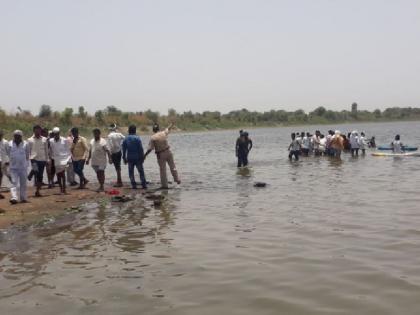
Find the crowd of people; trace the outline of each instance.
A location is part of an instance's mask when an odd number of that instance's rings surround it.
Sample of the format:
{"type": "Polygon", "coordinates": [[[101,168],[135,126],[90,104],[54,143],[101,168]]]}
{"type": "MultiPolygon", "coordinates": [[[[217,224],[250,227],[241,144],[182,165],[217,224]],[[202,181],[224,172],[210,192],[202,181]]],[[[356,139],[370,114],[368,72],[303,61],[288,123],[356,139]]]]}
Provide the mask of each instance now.
{"type": "Polygon", "coordinates": [[[326,136],[318,130],[313,135],[309,132],[293,133],[290,135],[292,140],[288,148],[289,152],[289,160],[299,160],[299,156],[308,156],[312,154],[316,156],[327,156],[339,158],[341,157],[342,152],[351,152],[351,156],[358,156],[360,151],[362,155],[366,155],[366,148],[376,148],[375,137],[368,139],[367,138],[364,132],[353,131],[348,133],[347,136],[339,131],[329,130],[326,136]]]}
{"type": "MultiPolygon", "coordinates": [[[[329,130],[325,137],[318,129],[313,135],[308,132],[298,132],[290,134],[292,140],[288,148],[290,160],[299,160],[300,156],[307,156],[311,155],[320,156],[328,156],[340,158],[342,152],[351,152],[352,156],[358,156],[360,151],[362,155],[365,155],[367,148],[376,148],[375,137],[367,139],[364,132],[359,133],[356,131],[351,132],[346,135],[337,130],[335,131],[329,130]]],[[[240,167],[248,166],[248,156],[253,146],[253,143],[249,136],[248,132],[240,130],[235,147],[236,156],[238,161],[237,166],[240,167]]]]}
{"type": "MultiPolygon", "coordinates": [[[[105,177],[105,170],[108,164],[112,164],[115,168],[117,180],[113,187],[123,187],[121,168],[122,161],[128,165],[128,171],[131,187],[136,190],[137,184],[134,171],[135,167],[139,174],[142,188],[147,190],[147,183],[143,166],[145,159],[151,152],[155,151],[160,171],[161,189],[168,189],[168,182],[166,170],[168,164],[174,180],[177,184],[181,183],[168,142],[168,136],[173,125],[163,130],[156,123],[153,127],[153,132],[146,153],[144,151],[141,139],[136,133],[136,125],[129,126],[127,137],[119,132],[117,126],[113,124],[107,137],[103,138],[100,129],[96,128],[92,131],[93,137],[90,141],[79,135],[78,127],[73,127],[67,136],[61,136],[60,127],[55,127],[50,131],[38,125],[33,127],[33,134],[29,139],[24,140],[22,131],[16,129],[13,133],[13,139],[9,141],[4,139],[4,133],[0,129],[0,188],[4,176],[8,177],[11,184],[10,193],[10,203],[15,204],[19,202],[24,203],[28,202],[27,191],[27,183],[33,179],[35,188],[35,197],[41,197],[41,190],[44,185],[53,188],[57,183],[61,194],[67,194],[66,183],[84,190],[89,182],[84,173],[84,166],[90,164],[96,175],[98,183],[97,192],[104,191],[105,177]],[[45,171],[48,179],[48,185],[43,182],[45,171]],[[79,176],[79,183],[75,181],[75,176],[79,176]],[[29,174],[27,169],[31,167],[29,174]]],[[[6,198],[0,192],[0,199],[6,198]]]]}

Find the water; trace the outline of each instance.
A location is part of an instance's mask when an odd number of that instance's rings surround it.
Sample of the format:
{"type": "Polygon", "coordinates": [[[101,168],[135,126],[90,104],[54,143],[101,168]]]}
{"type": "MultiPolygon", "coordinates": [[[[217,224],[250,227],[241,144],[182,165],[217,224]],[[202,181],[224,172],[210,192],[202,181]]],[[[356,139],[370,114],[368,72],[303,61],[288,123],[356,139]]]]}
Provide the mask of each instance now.
{"type": "MultiPolygon", "coordinates": [[[[307,158],[298,163],[289,163],[286,150],[291,131],[305,130],[314,131],[316,126],[250,130],[255,145],[249,170],[238,171],[235,166],[234,145],[237,131],[171,135],[171,139],[178,168],[183,178],[182,188],[167,191],[167,202],[157,208],[140,196],[133,202],[117,205],[99,202],[87,204],[84,212],[60,218],[56,222],[2,234],[0,244],[0,314],[213,314],[418,314],[420,306],[420,197],[418,188],[420,158],[376,158],[369,155],[355,159],[346,154],[341,162],[322,158],[307,158]],[[267,188],[253,188],[254,181],[268,182],[267,188]]],[[[368,136],[376,135],[378,144],[388,143],[397,132],[407,144],[420,145],[418,136],[419,122],[338,126],[342,131],[365,130],[368,136]]],[[[152,157],[145,166],[149,180],[158,180],[156,160],[152,157]]],[[[320,126],[327,131],[331,126],[320,126]]]]}

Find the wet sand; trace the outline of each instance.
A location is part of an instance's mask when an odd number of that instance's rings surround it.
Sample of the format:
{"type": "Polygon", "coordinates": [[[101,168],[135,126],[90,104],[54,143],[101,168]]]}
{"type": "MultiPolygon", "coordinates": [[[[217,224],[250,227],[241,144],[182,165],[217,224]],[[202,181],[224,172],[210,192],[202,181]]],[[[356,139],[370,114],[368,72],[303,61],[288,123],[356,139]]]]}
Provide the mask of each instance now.
{"type": "MultiPolygon", "coordinates": [[[[104,192],[100,193],[96,192],[97,186],[94,184],[89,184],[86,189],[81,190],[73,187],[68,187],[66,195],[60,195],[58,186],[51,189],[45,188],[41,190],[42,197],[38,198],[34,197],[34,187],[28,187],[28,203],[20,203],[13,205],[9,202],[10,196],[10,192],[2,193],[5,198],[0,200],[0,229],[4,229],[18,225],[26,225],[35,223],[47,216],[58,216],[65,213],[69,210],[74,209],[85,203],[105,198],[111,199],[110,195],[104,192]]],[[[127,193],[132,190],[127,186],[124,188],[115,188],[123,194],[127,193]]],[[[115,189],[108,186],[105,190],[115,189]]]]}

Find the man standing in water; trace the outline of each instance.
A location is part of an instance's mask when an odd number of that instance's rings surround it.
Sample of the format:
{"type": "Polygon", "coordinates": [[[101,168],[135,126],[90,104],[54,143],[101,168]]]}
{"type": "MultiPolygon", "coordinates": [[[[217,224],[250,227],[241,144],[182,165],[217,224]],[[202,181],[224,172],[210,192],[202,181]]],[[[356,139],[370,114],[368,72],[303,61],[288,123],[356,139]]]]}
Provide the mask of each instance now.
{"type": "Polygon", "coordinates": [[[71,153],[70,149],[71,145],[68,139],[60,136],[60,130],[58,127],[54,127],[52,131],[53,137],[49,139],[50,147],[50,155],[52,160],[54,160],[55,171],[59,185],[61,194],[66,194],[66,170],[69,166],[71,158],[71,153]]]}
{"type": "Polygon", "coordinates": [[[360,146],[360,150],[362,151],[362,155],[365,155],[366,154],[366,150],[367,144],[366,137],[364,132],[361,132],[359,140],[360,146]]]}
{"type": "Polygon", "coordinates": [[[351,155],[354,157],[359,155],[360,142],[359,138],[358,133],[357,131],[352,131],[349,138],[351,149],[351,155]]]}
{"type": "Polygon", "coordinates": [[[105,170],[107,165],[107,158],[108,156],[109,163],[112,164],[112,160],[110,152],[107,146],[107,143],[105,139],[101,137],[101,133],[100,129],[96,128],[93,131],[94,138],[91,140],[89,156],[86,164],[88,164],[91,159],[91,165],[96,173],[99,184],[99,187],[96,192],[100,192],[104,191],[105,174],[105,170]]]}
{"type": "Polygon", "coordinates": [[[253,146],[252,140],[249,137],[249,136],[248,132],[242,132],[236,142],[235,149],[237,159],[238,157],[238,162],[237,167],[244,167],[248,165],[248,155],[251,150],[253,146]]]}
{"type": "Polygon", "coordinates": [[[121,169],[122,149],[122,144],[124,140],[124,135],[119,132],[117,132],[117,126],[114,122],[110,127],[111,132],[109,134],[107,139],[108,145],[108,147],[110,151],[113,164],[117,174],[117,183],[113,186],[116,187],[122,187],[121,169]]]}
{"type": "Polygon", "coordinates": [[[403,144],[400,139],[401,139],[399,134],[395,136],[395,139],[391,144],[392,149],[393,153],[403,153],[403,144]]]}
{"type": "Polygon", "coordinates": [[[344,148],[343,139],[343,138],[340,131],[336,130],[334,135],[331,139],[331,149],[334,157],[338,158],[339,159],[341,158],[341,154],[344,148]]]}
{"type": "Polygon", "coordinates": [[[25,203],[27,202],[27,170],[29,163],[29,147],[27,142],[22,140],[24,134],[19,129],[14,132],[14,139],[10,141],[6,149],[10,162],[11,182],[12,186],[10,190],[11,196],[10,203],[14,204],[18,203],[18,195],[19,193],[20,202],[25,203]]]}
{"type": "Polygon", "coordinates": [[[291,137],[292,141],[289,146],[288,148],[289,154],[289,160],[292,161],[293,157],[294,157],[297,162],[299,160],[299,156],[301,149],[301,145],[299,141],[296,137],[296,134],[292,132],[291,137]]]}
{"type": "Polygon", "coordinates": [[[49,161],[48,146],[48,142],[47,138],[42,136],[42,127],[36,124],[33,128],[33,136],[28,139],[28,143],[30,152],[30,158],[32,169],[31,173],[28,177],[29,181],[33,175],[35,178],[35,184],[36,188],[35,197],[41,197],[40,192],[43,180],[43,175],[46,165],[49,161]]]}
{"type": "Polygon", "coordinates": [[[125,164],[129,163],[128,164],[128,169],[130,181],[133,189],[137,189],[137,184],[135,179],[134,168],[136,167],[139,173],[142,187],[143,189],[147,189],[147,185],[144,171],[143,167],[144,157],[144,152],[142,144],[140,137],[136,135],[136,126],[130,125],[128,130],[129,134],[124,140],[122,145],[123,153],[123,159],[125,164]]]}
{"type": "Polygon", "coordinates": [[[315,135],[313,135],[312,140],[314,152],[315,157],[320,155],[320,136],[321,134],[319,130],[316,130],[315,135]]]}
{"type": "Polygon", "coordinates": [[[170,149],[168,142],[168,136],[170,131],[173,127],[173,123],[167,128],[161,132],[159,125],[155,124],[153,128],[154,135],[151,137],[148,149],[144,157],[144,161],[149,153],[154,150],[157,156],[157,160],[159,165],[160,170],[161,186],[162,189],[168,189],[168,183],[166,169],[166,164],[168,164],[172,175],[174,180],[177,184],[181,184],[174,160],[173,155],[170,149]]]}

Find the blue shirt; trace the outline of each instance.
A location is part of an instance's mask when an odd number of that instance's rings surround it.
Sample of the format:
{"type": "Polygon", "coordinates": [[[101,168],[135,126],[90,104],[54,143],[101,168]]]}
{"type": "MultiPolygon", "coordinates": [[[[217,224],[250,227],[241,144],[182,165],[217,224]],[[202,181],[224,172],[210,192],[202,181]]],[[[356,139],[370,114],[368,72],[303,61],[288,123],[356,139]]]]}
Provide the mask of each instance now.
{"type": "Polygon", "coordinates": [[[141,140],[139,136],[135,135],[128,135],[124,140],[122,145],[123,153],[123,158],[130,162],[136,162],[140,161],[142,162],[144,158],[144,152],[141,140]]]}

